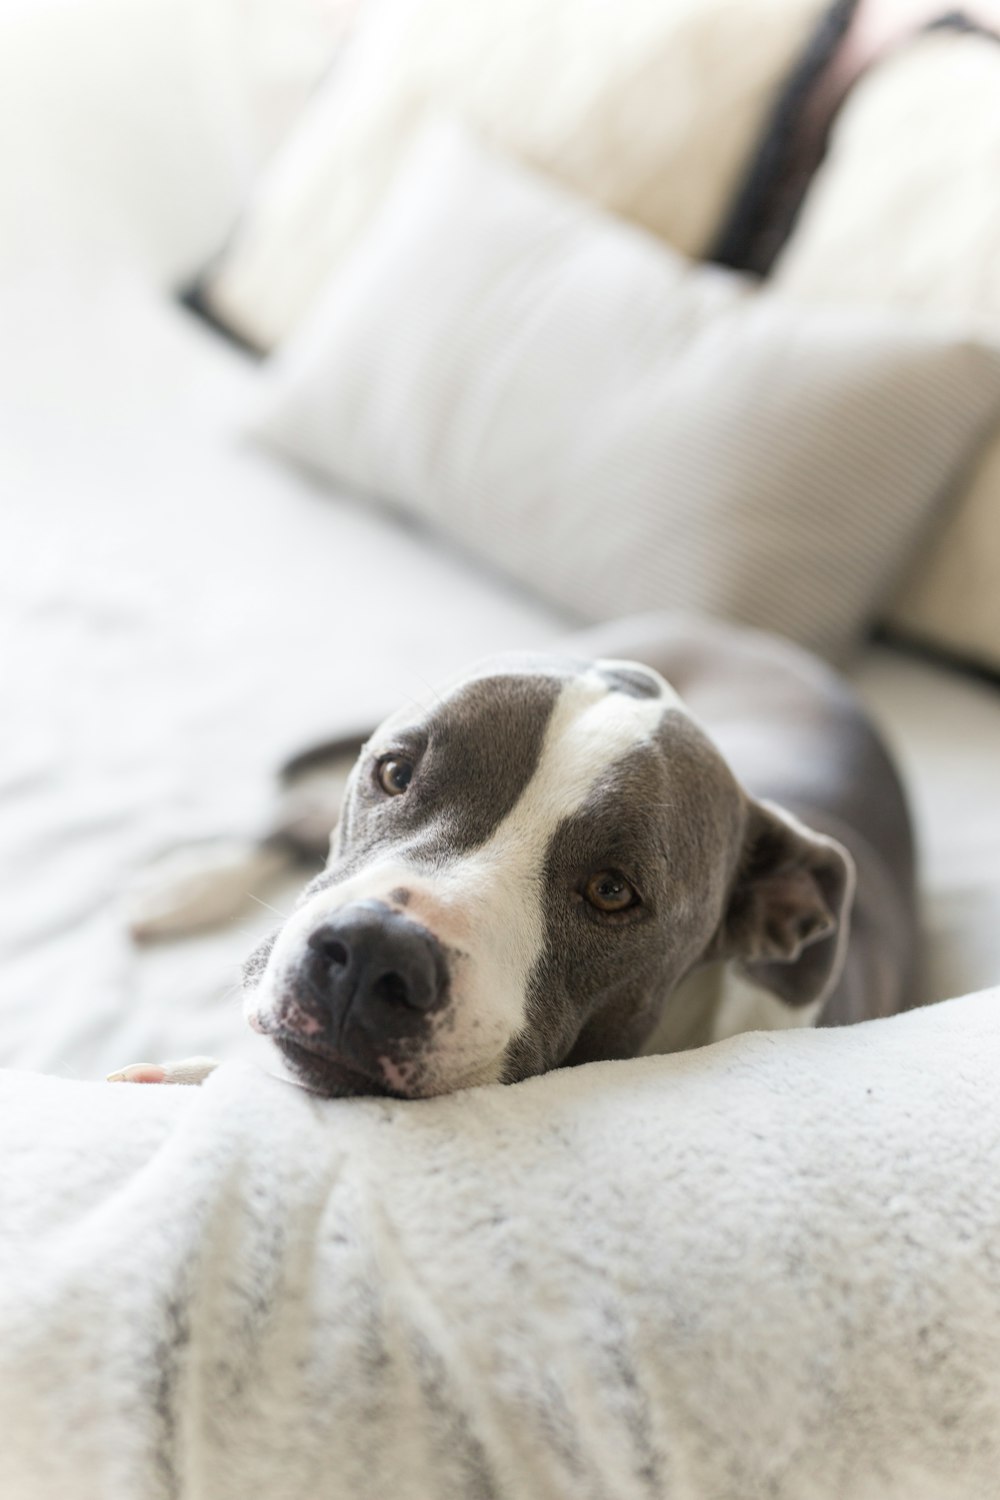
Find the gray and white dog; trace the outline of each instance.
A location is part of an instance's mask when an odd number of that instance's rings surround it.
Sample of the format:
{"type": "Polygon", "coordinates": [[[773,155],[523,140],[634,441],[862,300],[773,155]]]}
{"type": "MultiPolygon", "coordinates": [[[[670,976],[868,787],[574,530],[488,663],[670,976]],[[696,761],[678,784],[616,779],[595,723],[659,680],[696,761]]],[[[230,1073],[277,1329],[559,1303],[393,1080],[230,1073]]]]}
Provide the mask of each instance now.
{"type": "MultiPolygon", "coordinates": [[[[486,1083],[515,1081],[556,1067],[694,1044],[758,1027],[841,1023],[890,1014],[912,1005],[917,936],[913,842],[904,793],[890,756],[850,688],[826,667],[784,641],[718,624],[654,614],[585,633],[553,653],[491,658],[447,685],[428,712],[402,710],[387,718],[362,747],[349,780],[326,864],[287,920],[249,959],[244,976],[249,1024],[272,1037],[294,1077],[316,1092],[425,1097],[486,1083]]],[[[160,1068],[138,1065],[114,1076],[137,1081],[198,1082],[213,1064],[196,1060],[160,1068]]]]}

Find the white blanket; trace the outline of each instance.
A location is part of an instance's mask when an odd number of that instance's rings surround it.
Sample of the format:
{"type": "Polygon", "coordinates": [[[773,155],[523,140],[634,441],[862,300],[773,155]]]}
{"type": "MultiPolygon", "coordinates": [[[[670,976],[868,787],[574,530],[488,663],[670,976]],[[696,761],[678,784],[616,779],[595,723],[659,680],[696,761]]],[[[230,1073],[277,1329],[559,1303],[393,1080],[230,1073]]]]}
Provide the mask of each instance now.
{"type": "Polygon", "coordinates": [[[98,1085],[9,1074],[0,1076],[0,1491],[19,1500],[156,1500],[160,1497],[446,1500],[456,1497],[771,1500],[988,1500],[1000,1487],[1000,990],[843,1032],[754,1035],[688,1055],[605,1064],[425,1102],[319,1101],[242,1063],[224,1067],[200,1090],[98,1085]]]}

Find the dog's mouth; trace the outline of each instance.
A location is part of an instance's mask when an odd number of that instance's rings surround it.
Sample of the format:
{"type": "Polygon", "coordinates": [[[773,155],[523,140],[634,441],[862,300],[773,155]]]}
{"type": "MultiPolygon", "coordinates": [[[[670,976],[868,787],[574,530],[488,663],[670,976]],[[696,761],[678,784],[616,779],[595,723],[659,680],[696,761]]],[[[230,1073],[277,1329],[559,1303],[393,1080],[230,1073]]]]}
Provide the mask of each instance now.
{"type": "Polygon", "coordinates": [[[307,1039],[283,1029],[267,1032],[294,1074],[310,1091],[330,1098],[364,1096],[407,1097],[402,1092],[390,1087],[382,1077],[349,1064],[336,1052],[318,1039],[307,1039]]]}

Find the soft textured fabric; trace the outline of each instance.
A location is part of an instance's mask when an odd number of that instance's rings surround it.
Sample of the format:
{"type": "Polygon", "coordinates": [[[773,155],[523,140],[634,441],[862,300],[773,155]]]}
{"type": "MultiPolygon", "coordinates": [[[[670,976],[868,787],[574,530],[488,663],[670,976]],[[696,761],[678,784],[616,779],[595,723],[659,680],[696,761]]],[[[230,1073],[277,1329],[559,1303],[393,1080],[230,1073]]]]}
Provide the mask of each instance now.
{"type": "Polygon", "coordinates": [[[1000,1469],[1000,991],[843,1031],[758,1034],[684,1056],[599,1065],[419,1103],[317,1100],[241,1065],[226,1066],[200,1090],[81,1084],[8,1073],[0,1081],[0,1493],[22,1500],[243,1500],[252,1495],[294,1500],[641,1500],[991,1500],[1000,1469]]]}
{"type": "Polygon", "coordinates": [[[202,298],[212,314],[257,347],[270,348],[301,319],[327,276],[379,203],[394,169],[427,108],[454,111],[497,145],[694,254],[706,245],[777,87],[826,0],[755,0],[751,6],[724,0],[481,0],[368,0],[350,47],[259,184],[222,256],[201,283],[202,298]]]}
{"type": "Polygon", "coordinates": [[[973,453],[978,432],[1000,412],[1000,350],[964,343],[886,316],[789,307],[731,272],[692,265],[650,237],[484,149],[451,123],[437,121],[415,143],[378,217],[329,286],[308,324],[277,356],[257,427],[269,441],[330,476],[403,505],[559,605],[591,620],[662,606],[689,607],[783,633],[834,658],[844,655],[874,614],[949,481],[973,453]]]}
{"type": "MultiPolygon", "coordinates": [[[[830,154],[811,189],[800,221],[774,272],[775,283],[789,296],[805,300],[845,299],[939,315],[997,336],[1000,320],[1000,40],[943,31],[913,41],[856,86],[835,129],[830,154]]],[[[894,628],[1000,671],[1000,429],[909,572],[889,615],[894,628]]]]}

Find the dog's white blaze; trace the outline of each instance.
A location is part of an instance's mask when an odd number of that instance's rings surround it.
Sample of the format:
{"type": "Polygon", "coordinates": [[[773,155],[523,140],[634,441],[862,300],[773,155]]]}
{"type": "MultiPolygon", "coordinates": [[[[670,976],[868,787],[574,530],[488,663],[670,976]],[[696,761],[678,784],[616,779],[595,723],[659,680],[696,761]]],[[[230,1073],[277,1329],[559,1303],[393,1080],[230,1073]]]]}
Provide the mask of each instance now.
{"type": "Polygon", "coordinates": [[[660,697],[640,699],[612,689],[596,670],[569,680],[559,695],[545,732],[537,768],[511,811],[484,845],[431,870],[407,859],[405,851],[383,853],[354,876],[313,896],[286,924],[271,955],[258,992],[249,996],[249,1008],[264,1013],[273,1003],[277,981],[296,966],[308,935],[328,916],[354,901],[389,898],[394,888],[405,887],[409,893],[406,914],[429,928],[444,945],[463,954],[453,969],[452,996],[420,1061],[433,1089],[449,1090],[466,1083],[496,1080],[507,1045],[525,1024],[528,982],[545,946],[543,871],[550,842],[558,826],[583,805],[605,769],[654,734],[666,707],[683,707],[678,696],[659,678],[660,697]]]}

